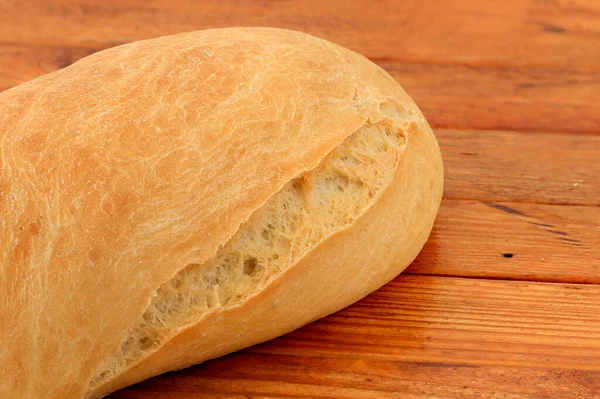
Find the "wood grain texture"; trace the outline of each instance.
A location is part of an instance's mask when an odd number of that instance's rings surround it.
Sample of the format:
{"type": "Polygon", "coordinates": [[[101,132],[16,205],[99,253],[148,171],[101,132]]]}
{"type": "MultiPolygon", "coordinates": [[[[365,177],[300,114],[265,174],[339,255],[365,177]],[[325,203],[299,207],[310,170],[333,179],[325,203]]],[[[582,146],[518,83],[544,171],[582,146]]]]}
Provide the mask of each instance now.
{"type": "Polygon", "coordinates": [[[421,108],[434,128],[486,129],[572,133],[600,133],[600,72],[563,69],[559,70],[527,67],[422,63],[410,63],[398,61],[378,61],[379,65],[388,71],[396,80],[400,82],[421,108]]]}
{"type": "Polygon", "coordinates": [[[0,39],[21,43],[48,43],[90,46],[105,46],[185,31],[228,26],[272,26],[303,30],[332,40],[373,58],[454,62],[478,64],[542,65],[563,68],[598,69],[600,65],[600,3],[594,0],[517,0],[474,2],[470,0],[456,0],[436,2],[382,0],[376,3],[366,0],[347,2],[314,0],[288,1],[258,1],[246,0],[206,1],[183,0],[176,3],[159,0],[108,0],[100,2],[92,0],[63,0],[59,2],[2,0],[0,14],[0,39]]]}
{"type": "Polygon", "coordinates": [[[440,145],[444,161],[445,173],[444,197],[448,199],[474,199],[484,201],[498,201],[600,206],[600,136],[588,136],[568,134],[547,134],[515,132],[487,132],[464,130],[445,130],[437,129],[435,133],[440,145]]]}
{"type": "Polygon", "coordinates": [[[600,286],[549,284],[415,276],[403,275],[377,292],[342,311],[318,321],[278,339],[190,369],[157,377],[112,395],[113,399],[218,397],[223,398],[251,397],[304,398],[429,398],[592,399],[600,396],[600,286]]]}
{"type": "MultiPolygon", "coordinates": [[[[445,128],[506,129],[511,130],[600,133],[600,72],[593,71],[561,70],[504,66],[464,65],[375,60],[404,86],[419,105],[432,126],[445,128]]],[[[0,90],[6,89],[28,80],[70,65],[80,58],[100,50],[101,48],[0,44],[0,90]]]]}
{"type": "Polygon", "coordinates": [[[554,282],[600,284],[600,207],[542,205],[534,204],[443,200],[431,237],[421,253],[405,273],[447,276],[457,276],[554,282]]]}

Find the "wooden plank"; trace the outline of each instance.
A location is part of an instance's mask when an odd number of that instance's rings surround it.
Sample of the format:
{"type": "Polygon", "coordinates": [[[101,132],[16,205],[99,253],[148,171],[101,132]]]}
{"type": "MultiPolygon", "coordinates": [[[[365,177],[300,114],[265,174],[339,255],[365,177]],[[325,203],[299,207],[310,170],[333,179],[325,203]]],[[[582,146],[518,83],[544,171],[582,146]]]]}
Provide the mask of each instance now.
{"type": "Polygon", "coordinates": [[[396,280],[354,305],[275,340],[205,364],[155,378],[113,394],[112,399],[157,398],[165,399],[206,397],[217,398],[259,397],[280,398],[374,398],[539,399],[543,398],[578,399],[598,398],[600,394],[600,286],[571,285],[446,278],[400,275],[396,280]]]}
{"type": "Polygon", "coordinates": [[[421,253],[405,273],[450,276],[457,276],[573,283],[589,283],[600,284],[600,207],[568,206],[444,200],[430,238],[421,253]]]}
{"type": "Polygon", "coordinates": [[[457,128],[557,132],[600,133],[600,73],[592,71],[560,70],[499,66],[411,63],[386,61],[378,63],[400,82],[421,108],[431,125],[436,128],[457,128]]]}
{"type": "Polygon", "coordinates": [[[435,131],[443,154],[445,173],[445,184],[444,197],[448,199],[466,199],[581,205],[600,206],[600,136],[594,136],[509,132],[487,132],[460,130],[439,130],[435,131]]]}
{"type": "MultiPolygon", "coordinates": [[[[598,72],[498,66],[472,66],[448,64],[378,61],[380,65],[394,76],[415,99],[433,127],[519,130],[600,133],[600,80],[598,72]]],[[[9,88],[25,81],[69,65],[78,59],[101,49],[100,48],[18,45],[0,44],[0,90],[9,88]]]]}
{"type": "Polygon", "coordinates": [[[405,1],[383,0],[375,4],[367,0],[349,2],[312,0],[303,0],[294,2],[272,1],[232,0],[215,2],[144,0],[64,0],[60,2],[3,0],[0,4],[0,40],[21,43],[46,43],[98,47],[186,31],[225,26],[273,26],[301,30],[326,38],[377,59],[423,60],[477,64],[543,65],[561,68],[599,69],[600,65],[600,3],[593,0],[555,0],[551,1],[519,0],[476,2],[469,0],[455,0],[440,2],[405,1]]]}

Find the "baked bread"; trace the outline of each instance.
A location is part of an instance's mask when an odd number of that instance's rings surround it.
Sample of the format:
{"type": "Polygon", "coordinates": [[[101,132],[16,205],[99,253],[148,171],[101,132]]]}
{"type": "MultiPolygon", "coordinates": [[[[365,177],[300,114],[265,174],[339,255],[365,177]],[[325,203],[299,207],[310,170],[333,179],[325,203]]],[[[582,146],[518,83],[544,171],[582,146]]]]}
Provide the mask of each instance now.
{"type": "Polygon", "coordinates": [[[236,28],[201,31],[127,44],[91,55],[64,69],[0,93],[0,373],[0,398],[95,398],[165,371],[183,368],[276,337],[351,304],[394,278],[417,256],[429,234],[441,199],[443,174],[441,156],[434,135],[416,105],[387,73],[360,55],[307,34],[271,28],[236,28]]]}

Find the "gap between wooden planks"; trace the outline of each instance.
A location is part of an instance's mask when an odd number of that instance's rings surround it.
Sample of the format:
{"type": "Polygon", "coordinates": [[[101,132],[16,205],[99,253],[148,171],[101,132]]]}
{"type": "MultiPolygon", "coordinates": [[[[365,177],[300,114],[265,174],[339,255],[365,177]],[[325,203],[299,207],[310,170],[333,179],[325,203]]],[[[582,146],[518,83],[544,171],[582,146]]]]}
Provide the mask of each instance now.
{"type": "MultiPolygon", "coordinates": [[[[560,70],[528,67],[469,65],[423,62],[375,61],[399,81],[420,106],[432,127],[446,127],[482,129],[502,129],[513,130],[600,133],[600,113],[597,108],[600,101],[600,80],[598,71],[560,70]]],[[[61,47],[0,44],[0,90],[7,89],[23,82],[67,66],[81,58],[100,50],[96,48],[61,47]]]]}
{"type": "Polygon", "coordinates": [[[58,5],[53,2],[4,1],[0,5],[0,39],[11,42],[102,47],[163,35],[216,27],[237,26],[273,26],[301,30],[323,37],[377,59],[400,59],[454,62],[487,62],[528,66],[543,65],[561,69],[581,68],[598,70],[600,66],[600,47],[597,40],[600,29],[600,3],[588,0],[557,1],[509,0],[498,2],[474,2],[470,0],[455,0],[432,2],[383,0],[374,4],[368,0],[360,0],[351,2],[311,0],[293,2],[236,0],[199,2],[191,0],[172,2],[157,0],[109,0],[101,2],[89,0],[63,0],[58,5]]]}
{"type": "Polygon", "coordinates": [[[158,398],[216,397],[354,398],[535,399],[543,398],[570,399],[597,399],[600,395],[600,286],[549,284],[401,275],[389,284],[350,307],[277,339],[189,369],[164,375],[125,389],[111,396],[115,399],[158,398]]]}

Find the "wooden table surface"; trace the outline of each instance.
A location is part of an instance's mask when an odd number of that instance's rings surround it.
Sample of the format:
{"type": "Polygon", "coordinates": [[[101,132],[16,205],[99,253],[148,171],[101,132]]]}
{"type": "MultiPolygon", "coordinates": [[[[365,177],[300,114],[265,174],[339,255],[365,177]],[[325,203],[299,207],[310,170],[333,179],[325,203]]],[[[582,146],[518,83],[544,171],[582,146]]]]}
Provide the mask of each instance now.
{"type": "Polygon", "coordinates": [[[600,0],[404,1],[300,1],[86,0],[36,1],[0,0],[0,91],[64,66],[100,49],[140,39],[202,28],[246,25],[277,26],[307,31],[361,52],[390,72],[416,100],[434,129],[441,146],[446,168],[445,195],[432,236],[417,260],[393,282],[354,305],[278,339],[196,367],[160,376],[113,394],[112,399],[156,398],[429,398],[584,399],[600,397],[600,0]]]}

